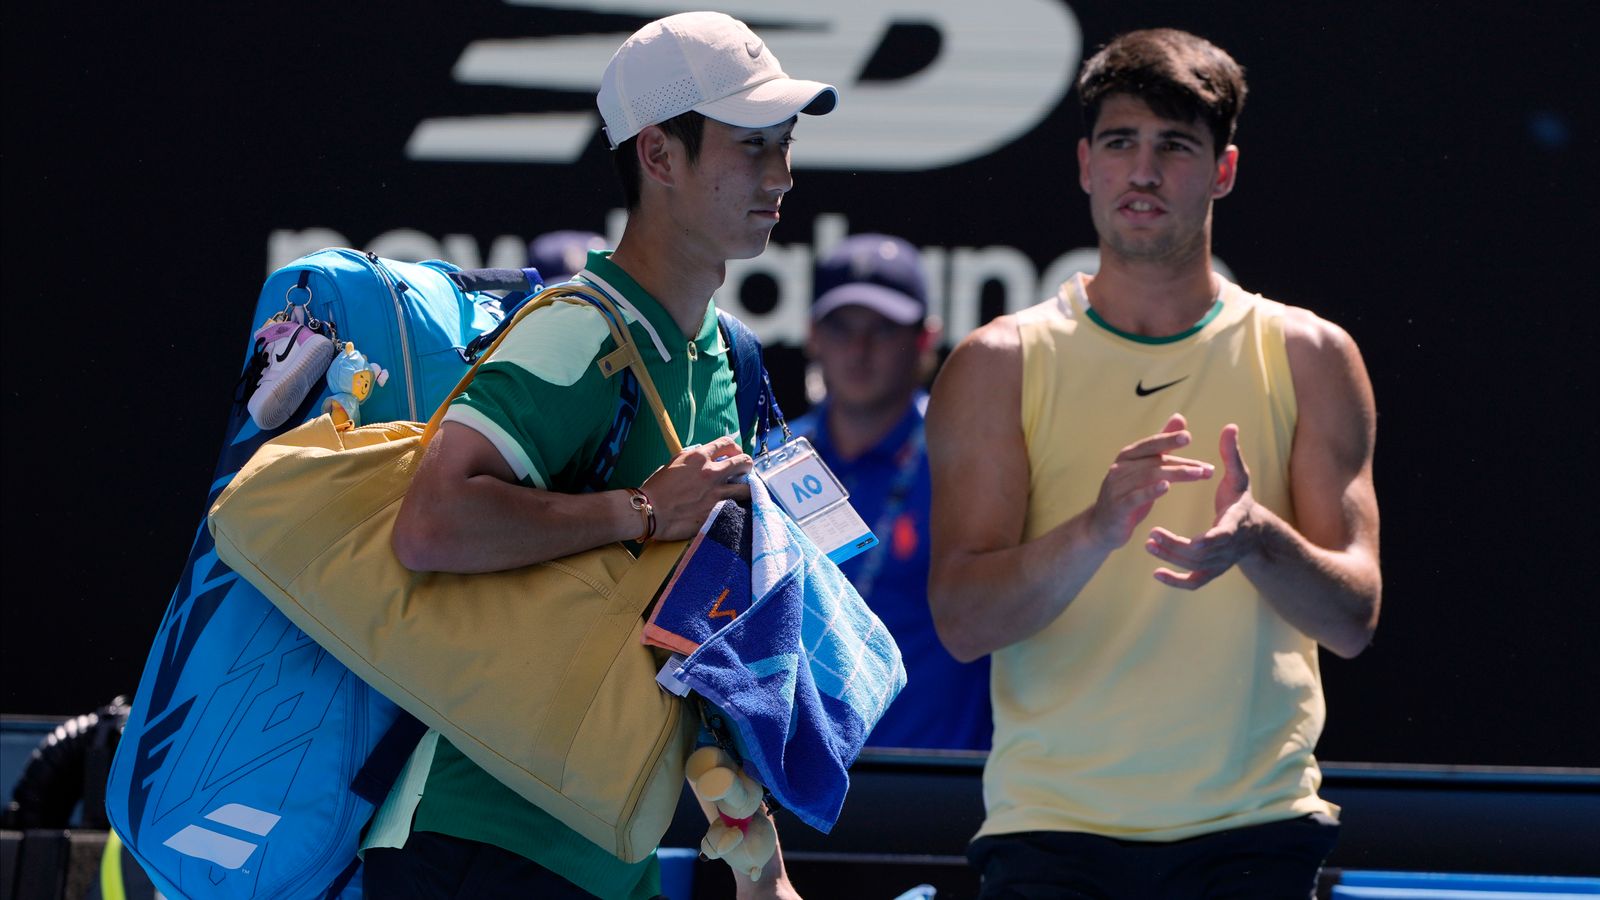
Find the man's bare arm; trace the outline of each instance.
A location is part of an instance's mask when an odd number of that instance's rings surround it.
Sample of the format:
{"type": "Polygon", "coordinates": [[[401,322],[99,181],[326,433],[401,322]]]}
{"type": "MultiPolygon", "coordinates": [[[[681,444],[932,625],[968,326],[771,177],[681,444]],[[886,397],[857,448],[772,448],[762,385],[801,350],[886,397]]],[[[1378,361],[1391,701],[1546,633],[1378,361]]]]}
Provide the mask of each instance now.
{"type": "MultiPolygon", "coordinates": [[[[741,872],[731,872],[735,885],[735,900],[800,900],[800,895],[789,880],[783,859],[780,841],[766,863],[758,881],[752,881],[741,872]]],[[[763,806],[756,814],[771,818],[771,813],[763,806]]],[[[774,839],[778,839],[774,822],[774,839]]]]}
{"type": "Polygon", "coordinates": [[[1174,416],[1165,430],[1126,446],[1109,468],[1096,502],[1030,543],[1022,540],[1029,495],[1029,465],[1021,422],[1022,358],[1019,332],[1013,319],[1002,317],[974,332],[950,355],[934,387],[927,422],[933,493],[929,602],[940,639],[953,656],[966,662],[1027,638],[1050,624],[1071,602],[1111,552],[1124,544],[1172,482],[1209,478],[1210,465],[1169,455],[1190,441],[1182,417],[1174,416]]]}
{"type": "Polygon", "coordinates": [[[1251,498],[1248,491],[1248,470],[1239,453],[1236,426],[1225,427],[1221,448],[1226,473],[1219,487],[1217,523],[1205,535],[1189,540],[1157,527],[1146,546],[1156,557],[1190,570],[1184,574],[1161,568],[1155,575],[1169,585],[1197,588],[1235,564],[1289,623],[1343,658],[1355,657],[1369,644],[1377,624],[1382,594],[1378,543],[1379,517],[1372,477],[1376,416],[1372,387],[1357,346],[1343,330],[1303,310],[1293,310],[1287,325],[1287,345],[1299,413],[1289,468],[1296,522],[1293,526],[1251,498]]]}
{"type": "Polygon", "coordinates": [[[1299,412],[1290,469],[1297,527],[1267,528],[1261,551],[1240,566],[1285,619],[1332,651],[1346,658],[1359,654],[1370,642],[1379,618],[1382,584],[1379,551],[1379,516],[1372,471],[1376,426],[1376,407],[1370,379],[1356,343],[1343,330],[1306,312],[1290,320],[1288,351],[1299,412]]]}
{"type": "MultiPolygon", "coordinates": [[[[469,573],[504,570],[553,559],[643,535],[645,521],[624,490],[571,495],[522,486],[498,450],[479,431],[447,421],[430,444],[398,514],[392,544],[401,562],[412,570],[469,573]]],[[[642,487],[655,509],[658,539],[682,539],[693,535],[718,500],[748,495],[748,486],[737,480],[752,464],[731,437],[702,446],[686,450],[649,478],[642,487]]]]}

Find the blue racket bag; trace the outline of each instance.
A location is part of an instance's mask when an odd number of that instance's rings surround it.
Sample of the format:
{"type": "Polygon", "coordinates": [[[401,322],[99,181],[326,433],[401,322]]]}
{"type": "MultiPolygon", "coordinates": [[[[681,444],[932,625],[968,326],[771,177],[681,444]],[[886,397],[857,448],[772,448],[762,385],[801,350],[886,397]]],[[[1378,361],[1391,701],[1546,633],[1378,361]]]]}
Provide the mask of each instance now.
{"type": "MultiPolygon", "coordinates": [[[[123,844],[168,898],[215,898],[359,896],[357,847],[362,829],[385,795],[423,730],[421,724],[356,678],[297,629],[256,590],[218,560],[202,516],[189,557],[155,637],[107,783],[107,813],[123,844]]],[[[252,322],[291,324],[279,330],[317,351],[313,366],[350,344],[362,354],[368,394],[358,402],[360,421],[425,420],[467,370],[467,345],[502,321],[500,296],[470,287],[537,288],[535,270],[484,270],[466,274],[446,262],[404,263],[348,249],[326,249],[300,258],[267,277],[252,322]]],[[[247,407],[269,357],[293,341],[266,345],[253,339],[207,500],[207,508],[261,443],[321,412],[331,397],[353,398],[346,383],[335,392],[316,371],[283,423],[263,431],[247,407]]]]}

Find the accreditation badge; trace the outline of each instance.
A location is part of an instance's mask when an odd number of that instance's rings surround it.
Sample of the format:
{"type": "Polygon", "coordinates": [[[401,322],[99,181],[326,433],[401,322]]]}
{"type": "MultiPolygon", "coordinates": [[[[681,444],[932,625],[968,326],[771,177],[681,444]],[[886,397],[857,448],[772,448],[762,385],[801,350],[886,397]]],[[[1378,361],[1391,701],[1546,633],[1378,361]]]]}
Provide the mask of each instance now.
{"type": "Polygon", "coordinates": [[[848,493],[805,437],[796,437],[754,459],[754,471],[763,481],[772,497],[822,551],[837,565],[880,543],[849,502],[848,493]]]}

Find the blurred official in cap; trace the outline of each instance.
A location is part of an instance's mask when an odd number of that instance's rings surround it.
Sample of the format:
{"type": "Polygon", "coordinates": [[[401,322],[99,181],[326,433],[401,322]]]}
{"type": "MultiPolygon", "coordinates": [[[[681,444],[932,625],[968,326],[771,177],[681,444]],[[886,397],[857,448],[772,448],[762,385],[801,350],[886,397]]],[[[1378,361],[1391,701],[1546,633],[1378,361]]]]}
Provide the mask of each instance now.
{"type": "Polygon", "coordinates": [[[931,491],[923,427],[927,382],[936,359],[939,320],[929,314],[927,280],[918,250],[902,238],[880,234],[851,235],[818,262],[814,275],[814,300],[807,352],[821,388],[818,405],[793,425],[794,431],[807,437],[848,490],[852,503],[881,543],[844,563],[842,570],[895,637],[908,673],[908,683],[866,741],[870,746],[930,749],[988,749],[991,730],[987,658],[965,665],[952,658],[937,638],[926,597],[931,491]]]}

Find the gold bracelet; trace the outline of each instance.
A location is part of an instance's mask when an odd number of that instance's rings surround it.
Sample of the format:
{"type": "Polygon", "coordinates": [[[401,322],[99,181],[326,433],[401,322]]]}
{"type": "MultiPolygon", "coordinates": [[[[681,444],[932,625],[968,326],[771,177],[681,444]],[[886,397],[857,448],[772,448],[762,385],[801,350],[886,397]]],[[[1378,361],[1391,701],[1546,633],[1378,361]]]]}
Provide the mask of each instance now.
{"type": "Polygon", "coordinates": [[[643,533],[636,541],[641,544],[649,541],[654,535],[657,523],[653,506],[648,497],[641,489],[629,487],[624,489],[630,494],[630,504],[632,508],[643,513],[645,520],[645,527],[643,533]]]}

